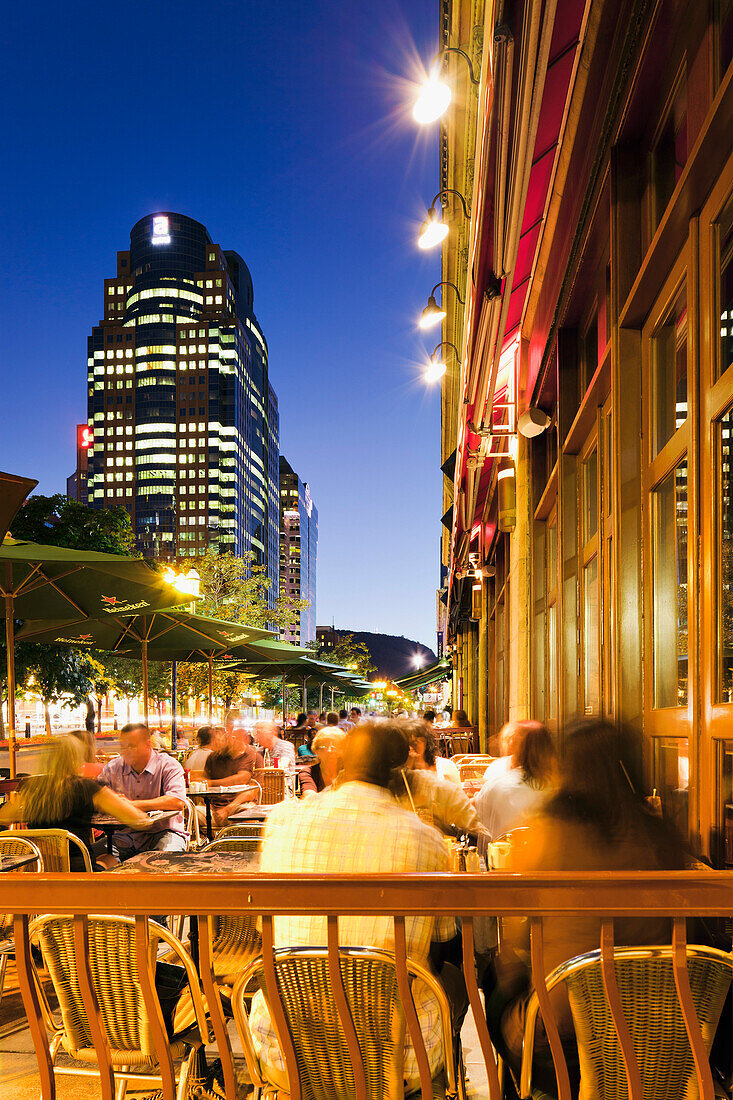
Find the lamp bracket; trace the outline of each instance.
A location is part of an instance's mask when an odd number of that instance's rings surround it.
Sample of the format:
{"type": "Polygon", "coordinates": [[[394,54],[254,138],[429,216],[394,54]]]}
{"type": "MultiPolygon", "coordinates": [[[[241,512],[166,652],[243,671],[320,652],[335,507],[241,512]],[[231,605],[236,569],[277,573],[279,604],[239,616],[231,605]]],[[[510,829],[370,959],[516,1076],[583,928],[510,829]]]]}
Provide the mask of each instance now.
{"type": "Polygon", "coordinates": [[[435,56],[432,64],[438,61],[445,62],[445,55],[449,53],[456,53],[463,57],[468,66],[471,83],[476,86],[480,84],[480,79],[475,76],[473,64],[468,54],[463,50],[457,47],[444,46],[435,56]]]}

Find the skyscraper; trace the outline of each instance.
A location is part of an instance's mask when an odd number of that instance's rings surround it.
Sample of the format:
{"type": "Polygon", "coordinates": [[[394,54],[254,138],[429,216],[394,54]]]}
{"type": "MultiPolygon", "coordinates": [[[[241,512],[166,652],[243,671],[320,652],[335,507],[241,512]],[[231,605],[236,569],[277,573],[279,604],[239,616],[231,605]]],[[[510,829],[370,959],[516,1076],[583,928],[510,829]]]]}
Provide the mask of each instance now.
{"type": "Polygon", "coordinates": [[[318,523],[318,512],[312,501],[308,484],[300,479],[282,454],[279,460],[280,492],[280,595],[309,601],[309,607],[300,614],[299,620],[289,624],[283,632],[283,639],[300,644],[316,639],[316,590],[318,523]]]}
{"type": "Polygon", "coordinates": [[[93,434],[86,477],[89,504],[98,508],[121,504],[130,512],[138,550],[152,557],[192,556],[212,545],[239,555],[252,550],[271,576],[273,597],[278,589],[278,492],[279,422],[276,396],[269,382],[267,346],[254,314],[252,278],[242,257],[213,243],[204,225],[182,214],[160,212],[146,216],[131,229],[129,251],[117,252],[117,276],[104,281],[104,317],[88,338],[88,425],[93,434]]]}

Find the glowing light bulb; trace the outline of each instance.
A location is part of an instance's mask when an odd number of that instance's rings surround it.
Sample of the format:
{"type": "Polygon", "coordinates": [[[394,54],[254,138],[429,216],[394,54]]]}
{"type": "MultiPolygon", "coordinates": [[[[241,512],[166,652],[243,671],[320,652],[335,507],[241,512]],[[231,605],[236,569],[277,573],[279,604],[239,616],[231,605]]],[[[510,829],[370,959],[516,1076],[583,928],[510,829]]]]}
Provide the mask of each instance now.
{"type": "Polygon", "coordinates": [[[437,352],[431,358],[424,375],[425,381],[429,383],[434,383],[440,380],[446,372],[447,368],[446,364],[441,360],[437,352]]]}
{"type": "Polygon", "coordinates": [[[451,101],[452,93],[450,88],[441,78],[438,71],[434,69],[429,75],[419,93],[413,108],[413,117],[419,124],[426,124],[436,120],[446,111],[451,101]]]}
{"type": "Polygon", "coordinates": [[[449,233],[449,225],[440,219],[439,219],[435,210],[430,210],[428,217],[423,223],[418,238],[418,246],[422,249],[426,250],[434,247],[442,243],[449,233]]]}
{"type": "Polygon", "coordinates": [[[447,315],[442,306],[438,306],[435,297],[431,295],[427,305],[423,310],[420,318],[418,324],[421,329],[427,329],[432,327],[442,321],[447,315]]]}

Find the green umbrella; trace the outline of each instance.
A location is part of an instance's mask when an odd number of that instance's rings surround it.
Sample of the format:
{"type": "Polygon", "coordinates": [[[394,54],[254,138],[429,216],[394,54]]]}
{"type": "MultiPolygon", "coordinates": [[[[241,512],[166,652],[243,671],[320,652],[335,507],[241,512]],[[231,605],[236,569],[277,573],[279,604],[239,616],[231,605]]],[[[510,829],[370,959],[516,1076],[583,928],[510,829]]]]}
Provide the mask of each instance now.
{"type": "Polygon", "coordinates": [[[7,473],[0,471],[0,539],[4,538],[14,518],[24,501],[38,484],[37,480],[7,473]]]}
{"type": "Polygon", "coordinates": [[[189,602],[192,598],[165,582],[159,572],[145,560],[95,552],[85,552],[6,538],[0,549],[0,594],[3,598],[6,633],[11,777],[15,772],[15,718],[14,619],[74,620],[78,622],[93,617],[133,614],[144,609],[148,612],[189,602]]]}
{"type": "MultiPolygon", "coordinates": [[[[273,638],[272,632],[266,630],[177,610],[165,610],[128,616],[112,615],[105,619],[90,619],[52,623],[27,620],[18,633],[19,640],[71,645],[78,648],[99,649],[120,654],[141,657],[143,666],[143,696],[145,722],[148,714],[147,672],[149,659],[191,662],[207,661],[209,665],[209,710],[211,719],[212,701],[212,666],[214,657],[234,657],[243,648],[249,651],[250,643],[258,642],[267,649],[273,638]]],[[[261,657],[261,653],[253,648],[252,653],[261,657]]]]}

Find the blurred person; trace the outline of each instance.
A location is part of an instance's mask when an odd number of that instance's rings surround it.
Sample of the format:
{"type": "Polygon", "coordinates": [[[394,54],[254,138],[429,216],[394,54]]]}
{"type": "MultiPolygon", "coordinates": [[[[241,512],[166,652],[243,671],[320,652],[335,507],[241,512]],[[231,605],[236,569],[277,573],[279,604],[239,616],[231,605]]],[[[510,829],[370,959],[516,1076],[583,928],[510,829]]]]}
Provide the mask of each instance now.
{"type": "Polygon", "coordinates": [[[185,762],[185,766],[191,774],[192,778],[197,779],[203,776],[203,771],[206,760],[213,750],[213,735],[211,726],[207,725],[199,728],[197,735],[197,746],[189,755],[185,762]]]}
{"type": "Polygon", "coordinates": [[[433,726],[436,720],[437,716],[435,710],[428,708],[430,709],[425,710],[422,716],[423,720],[431,726],[433,726]]]}
{"type": "Polygon", "coordinates": [[[69,731],[68,736],[78,740],[80,751],[80,758],[83,763],[96,763],[96,739],[93,731],[77,729],[69,731]]]}
{"type": "Polygon", "coordinates": [[[451,728],[458,729],[471,729],[472,727],[466,711],[462,709],[452,711],[451,722],[451,728]]]}
{"type": "Polygon", "coordinates": [[[338,716],[338,724],[340,728],[347,731],[352,728],[353,723],[349,720],[347,711],[344,709],[340,709],[338,716]]]}
{"type": "Polygon", "coordinates": [[[401,722],[401,727],[409,739],[410,749],[405,774],[396,778],[392,788],[396,796],[403,805],[410,806],[414,803],[416,811],[423,814],[444,834],[466,833],[476,836],[485,835],[485,831],[470,801],[459,784],[440,778],[435,766],[436,762],[437,739],[430,726],[421,719],[408,719],[401,722]]]}
{"type": "MultiPolygon", "coordinates": [[[[528,822],[528,840],[509,854],[506,870],[527,874],[539,872],[640,871],[680,870],[691,866],[691,858],[681,838],[668,824],[650,811],[644,798],[632,789],[623,761],[626,747],[625,736],[608,723],[596,720],[581,723],[567,731],[556,790],[536,816],[528,822]]],[[[489,970],[484,986],[487,1016],[494,1044],[516,1069],[521,1059],[524,1011],[531,988],[531,972],[526,961],[529,956],[528,921],[505,920],[503,942],[495,971],[489,970]]],[[[599,948],[601,918],[579,914],[543,918],[544,966],[547,973],[566,960],[599,948]]],[[[616,945],[670,943],[670,920],[653,915],[645,918],[614,918],[614,936],[616,945]]],[[[577,1078],[578,1071],[572,1020],[566,993],[561,986],[550,994],[562,1039],[577,1078]]],[[[545,1036],[539,1028],[536,1047],[537,1083],[539,1087],[556,1083],[545,1036]]]]}
{"type": "MultiPolygon", "coordinates": [[[[221,730],[222,736],[217,739],[214,749],[205,760],[203,772],[209,788],[249,785],[256,769],[263,766],[262,757],[253,746],[247,743],[245,731],[235,726],[227,736],[226,730],[221,730]]],[[[212,819],[217,828],[222,827],[230,815],[236,812],[246,803],[256,799],[256,789],[232,794],[224,794],[211,801],[212,819]]],[[[197,806],[197,814],[203,823],[206,819],[204,806],[197,806]]]]}
{"type": "Polygon", "coordinates": [[[303,793],[318,793],[331,787],[343,767],[343,753],[347,734],[336,727],[326,727],[316,733],[312,743],[312,749],[318,761],[309,768],[302,770],[300,774],[300,785],[303,793]]]}
{"type": "Polygon", "coordinates": [[[419,720],[419,728],[415,726],[411,747],[411,768],[431,770],[436,773],[439,778],[455,784],[460,787],[460,775],[456,766],[451,760],[439,755],[438,739],[431,726],[419,720]]]}
{"type": "Polygon", "coordinates": [[[349,720],[353,726],[357,725],[361,722],[362,718],[362,714],[360,708],[356,707],[352,707],[349,713],[349,720]]]}
{"type": "MultiPolygon", "coordinates": [[[[92,864],[109,865],[110,861],[104,858],[105,843],[95,844],[92,831],[92,816],[96,813],[110,814],[138,830],[148,830],[151,824],[145,813],[122,795],[101,785],[93,779],[80,776],[77,771],[82,763],[82,745],[78,737],[66,736],[58,739],[47,749],[44,773],[27,777],[13,802],[9,802],[0,807],[0,824],[23,821],[31,828],[64,829],[77,837],[89,852],[92,864]]],[[[82,854],[70,846],[71,871],[85,871],[82,854]]]]}
{"type": "Polygon", "coordinates": [[[321,727],[326,724],[327,715],[327,711],[321,711],[318,717],[318,723],[321,727]]]}
{"type": "Polygon", "coordinates": [[[325,725],[328,727],[336,727],[340,726],[338,713],[334,712],[327,712],[325,719],[325,725]]]}
{"type": "Polygon", "coordinates": [[[474,798],[474,807],[491,840],[510,830],[525,824],[528,818],[538,811],[551,794],[555,768],[555,751],[552,739],[544,725],[535,721],[515,722],[504,736],[511,753],[507,763],[485,773],[483,785],[474,798]]]}
{"type": "MultiPolygon", "coordinates": [[[[275,806],[268,819],[262,844],[261,865],[262,873],[318,873],[337,872],[372,873],[378,877],[393,872],[429,872],[449,869],[449,855],[438,833],[398,805],[388,789],[394,770],[405,766],[410,748],[405,732],[393,722],[364,723],[345,736],[343,782],[319,796],[275,806]]],[[[455,941],[456,930],[454,918],[410,917],[406,920],[407,955],[427,967],[432,957],[455,1012],[454,1024],[459,1029],[467,1004],[461,972],[443,959],[444,945],[455,941]]],[[[249,1017],[256,1053],[285,1089],[287,1080],[281,1053],[262,992],[255,993],[249,1017]]],[[[366,946],[394,950],[393,918],[348,916],[338,918],[339,943],[344,946],[366,946]]],[[[326,945],[326,918],[319,916],[274,917],[275,947],[326,945]]],[[[437,1005],[426,986],[415,980],[412,990],[433,1076],[442,1062],[442,1044],[437,1026],[437,1005]]],[[[404,1076],[409,1088],[420,1086],[415,1053],[406,1038],[404,1076]]]]}
{"type": "Polygon", "coordinates": [[[291,743],[277,736],[277,731],[273,722],[258,722],[255,726],[255,733],[257,744],[264,753],[269,755],[273,765],[278,761],[280,766],[292,771],[295,766],[295,749],[291,743]]]}
{"type": "Polygon", "coordinates": [[[113,850],[121,861],[141,851],[186,851],[188,839],[182,812],[186,797],[185,777],[182,766],[175,758],[158,752],[152,747],[150,730],[144,723],[137,722],[124,725],[119,735],[120,755],[107,763],[97,779],[100,784],[124,795],[142,811],[169,810],[179,811],[173,817],[157,822],[152,822],[147,832],[123,830],[112,835],[113,850]]]}

